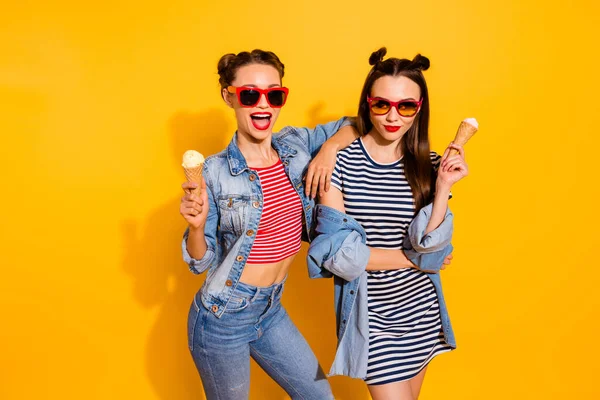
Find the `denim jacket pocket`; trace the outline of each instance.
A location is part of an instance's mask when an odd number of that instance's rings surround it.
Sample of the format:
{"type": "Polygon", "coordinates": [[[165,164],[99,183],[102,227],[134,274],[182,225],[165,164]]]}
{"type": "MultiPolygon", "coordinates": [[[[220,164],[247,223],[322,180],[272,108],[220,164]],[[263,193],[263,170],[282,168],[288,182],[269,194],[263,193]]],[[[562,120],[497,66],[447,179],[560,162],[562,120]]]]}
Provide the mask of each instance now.
{"type": "Polygon", "coordinates": [[[248,206],[248,198],[240,195],[224,195],[219,197],[218,202],[221,216],[219,222],[220,230],[224,232],[231,232],[239,235],[243,232],[245,219],[248,206]]]}

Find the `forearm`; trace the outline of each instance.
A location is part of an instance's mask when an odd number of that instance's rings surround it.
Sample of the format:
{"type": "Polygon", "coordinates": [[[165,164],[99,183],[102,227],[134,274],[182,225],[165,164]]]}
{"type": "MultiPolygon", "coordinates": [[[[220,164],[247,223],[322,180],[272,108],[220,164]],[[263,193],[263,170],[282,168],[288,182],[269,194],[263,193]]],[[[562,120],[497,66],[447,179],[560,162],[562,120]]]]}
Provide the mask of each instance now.
{"type": "Polygon", "coordinates": [[[357,130],[351,125],[348,125],[341,128],[332,136],[324,143],[323,147],[326,147],[336,152],[347,147],[356,139],[360,136],[357,130]]]}
{"type": "Polygon", "coordinates": [[[448,201],[450,193],[450,187],[441,186],[436,188],[436,191],[433,202],[432,214],[425,231],[424,235],[428,234],[440,226],[440,225],[444,220],[446,212],[448,205],[448,201]]]}
{"type": "Polygon", "coordinates": [[[402,250],[383,249],[370,247],[370,257],[367,265],[366,270],[394,270],[404,268],[417,268],[406,256],[402,250]]]}
{"type": "Polygon", "coordinates": [[[204,227],[196,228],[190,227],[186,247],[188,252],[191,257],[197,260],[199,260],[203,258],[207,250],[206,241],[204,231],[204,227]]]}

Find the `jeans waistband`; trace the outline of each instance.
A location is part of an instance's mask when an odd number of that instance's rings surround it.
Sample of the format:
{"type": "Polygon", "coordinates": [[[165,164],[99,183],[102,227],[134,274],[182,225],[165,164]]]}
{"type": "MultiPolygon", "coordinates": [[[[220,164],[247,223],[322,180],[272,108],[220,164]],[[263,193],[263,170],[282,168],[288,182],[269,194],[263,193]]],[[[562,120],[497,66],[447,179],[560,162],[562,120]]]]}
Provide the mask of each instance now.
{"type": "Polygon", "coordinates": [[[247,284],[239,281],[234,291],[248,296],[254,299],[269,298],[273,298],[277,295],[282,292],[287,276],[280,282],[266,287],[260,287],[247,284]]]}

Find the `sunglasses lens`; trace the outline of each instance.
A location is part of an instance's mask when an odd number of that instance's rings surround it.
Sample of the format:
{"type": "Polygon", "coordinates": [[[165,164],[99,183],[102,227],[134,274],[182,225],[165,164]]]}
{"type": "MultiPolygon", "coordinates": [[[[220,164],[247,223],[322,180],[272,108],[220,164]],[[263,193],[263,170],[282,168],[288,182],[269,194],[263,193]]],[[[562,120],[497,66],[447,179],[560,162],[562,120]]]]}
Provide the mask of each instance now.
{"type": "Polygon", "coordinates": [[[398,112],[401,116],[405,117],[409,117],[414,116],[417,112],[418,108],[418,104],[419,103],[410,101],[411,102],[403,102],[398,104],[398,112]]]}
{"type": "Polygon", "coordinates": [[[249,89],[244,89],[246,90],[241,90],[239,94],[239,99],[240,103],[244,106],[253,106],[257,104],[260,98],[260,94],[258,91],[249,89]]]}
{"type": "Polygon", "coordinates": [[[390,103],[382,99],[375,99],[371,104],[371,109],[374,114],[381,115],[386,114],[390,109],[390,103]]]}
{"type": "Polygon", "coordinates": [[[281,107],[284,105],[286,98],[285,92],[282,90],[278,89],[274,89],[270,91],[269,91],[267,95],[268,95],[268,100],[272,107],[281,107]]]}

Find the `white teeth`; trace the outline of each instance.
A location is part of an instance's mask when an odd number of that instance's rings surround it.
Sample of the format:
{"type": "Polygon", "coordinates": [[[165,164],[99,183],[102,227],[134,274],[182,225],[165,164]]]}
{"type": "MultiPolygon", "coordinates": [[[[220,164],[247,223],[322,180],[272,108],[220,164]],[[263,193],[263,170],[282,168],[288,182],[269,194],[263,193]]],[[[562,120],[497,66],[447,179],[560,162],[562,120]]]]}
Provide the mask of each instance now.
{"type": "Polygon", "coordinates": [[[252,117],[266,118],[270,117],[270,114],[253,114],[252,117]]]}

